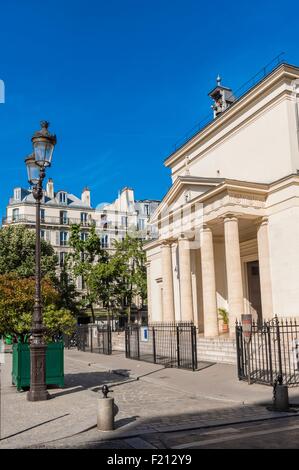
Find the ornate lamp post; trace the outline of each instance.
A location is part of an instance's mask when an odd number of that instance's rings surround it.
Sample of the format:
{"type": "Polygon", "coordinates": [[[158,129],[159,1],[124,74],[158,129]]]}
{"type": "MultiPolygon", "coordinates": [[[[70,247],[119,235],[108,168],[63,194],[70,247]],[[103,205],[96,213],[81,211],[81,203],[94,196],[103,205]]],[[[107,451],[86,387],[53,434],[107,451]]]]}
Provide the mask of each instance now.
{"type": "Polygon", "coordinates": [[[43,180],[45,176],[46,167],[50,167],[54,148],[56,141],[56,135],[51,135],[48,130],[49,124],[47,121],[41,121],[41,130],[36,132],[31,139],[33,144],[33,153],[27,157],[25,161],[27,168],[28,176],[28,180],[33,189],[33,193],[36,203],[36,235],[35,258],[36,263],[35,270],[35,300],[32,327],[32,340],[30,346],[31,372],[30,373],[30,389],[27,395],[28,401],[39,401],[48,399],[49,395],[46,386],[46,345],[44,341],[44,330],[42,312],[41,289],[41,263],[40,259],[41,255],[40,242],[40,206],[43,195],[43,180]]]}

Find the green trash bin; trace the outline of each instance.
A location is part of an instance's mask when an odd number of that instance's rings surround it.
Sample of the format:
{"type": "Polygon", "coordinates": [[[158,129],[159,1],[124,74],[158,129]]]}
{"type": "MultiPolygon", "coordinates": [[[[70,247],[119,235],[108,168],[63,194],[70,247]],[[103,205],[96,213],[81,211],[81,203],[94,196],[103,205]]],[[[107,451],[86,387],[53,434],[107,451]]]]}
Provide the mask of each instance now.
{"type": "MultiPolygon", "coordinates": [[[[28,343],[13,343],[12,378],[12,383],[16,386],[18,391],[26,387],[30,387],[30,349],[28,343]]],[[[46,385],[57,385],[59,388],[64,386],[64,342],[55,342],[53,343],[48,343],[46,353],[46,385]]]]}

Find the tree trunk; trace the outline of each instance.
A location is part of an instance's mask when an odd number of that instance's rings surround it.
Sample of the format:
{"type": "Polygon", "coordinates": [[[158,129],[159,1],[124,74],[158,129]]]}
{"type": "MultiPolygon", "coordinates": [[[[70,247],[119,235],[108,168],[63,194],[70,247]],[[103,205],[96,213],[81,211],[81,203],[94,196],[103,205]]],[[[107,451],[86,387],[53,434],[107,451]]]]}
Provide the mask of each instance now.
{"type": "Polygon", "coordinates": [[[95,317],[93,305],[91,302],[90,305],[92,316],[92,322],[94,325],[95,321],[95,317]]]}

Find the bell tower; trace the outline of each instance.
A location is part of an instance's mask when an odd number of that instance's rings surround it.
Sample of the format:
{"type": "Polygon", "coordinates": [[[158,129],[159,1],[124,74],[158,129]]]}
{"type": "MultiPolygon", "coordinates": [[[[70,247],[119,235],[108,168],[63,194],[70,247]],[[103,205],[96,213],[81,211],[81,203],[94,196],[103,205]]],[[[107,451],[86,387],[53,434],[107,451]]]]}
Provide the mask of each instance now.
{"type": "Polygon", "coordinates": [[[213,99],[214,103],[211,107],[214,113],[214,119],[218,116],[234,103],[236,99],[232,93],[232,89],[221,85],[221,78],[218,74],[217,80],[217,85],[208,95],[213,99]]]}

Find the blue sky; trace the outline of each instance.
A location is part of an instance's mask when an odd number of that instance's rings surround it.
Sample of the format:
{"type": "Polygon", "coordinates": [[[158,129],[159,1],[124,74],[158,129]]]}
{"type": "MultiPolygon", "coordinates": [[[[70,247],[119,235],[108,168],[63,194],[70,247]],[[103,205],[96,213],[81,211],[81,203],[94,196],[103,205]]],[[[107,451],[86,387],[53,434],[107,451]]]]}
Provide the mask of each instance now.
{"type": "Polygon", "coordinates": [[[24,158],[31,150],[31,134],[39,128],[40,119],[49,120],[58,139],[52,167],[47,174],[54,179],[55,189],[64,189],[79,195],[85,185],[91,187],[92,205],[115,199],[118,190],[127,185],[134,187],[136,198],[162,198],[170,186],[169,171],[163,165],[163,161],[171,152],[176,141],[210,111],[210,101],[206,94],[213,88],[218,72],[223,78],[223,84],[236,89],[281,51],[286,51],[286,61],[299,66],[298,20],[294,1],[265,1],[235,2],[187,0],[52,0],[48,3],[34,0],[1,2],[0,55],[0,77],[6,84],[6,104],[0,104],[0,153],[2,169],[0,183],[0,207],[2,216],[14,186],[27,186],[24,158]]]}

